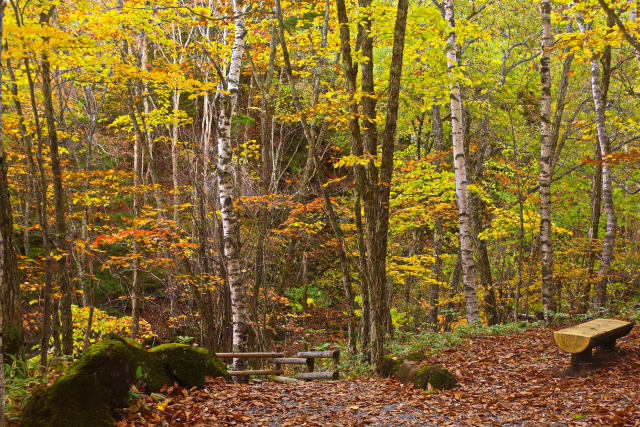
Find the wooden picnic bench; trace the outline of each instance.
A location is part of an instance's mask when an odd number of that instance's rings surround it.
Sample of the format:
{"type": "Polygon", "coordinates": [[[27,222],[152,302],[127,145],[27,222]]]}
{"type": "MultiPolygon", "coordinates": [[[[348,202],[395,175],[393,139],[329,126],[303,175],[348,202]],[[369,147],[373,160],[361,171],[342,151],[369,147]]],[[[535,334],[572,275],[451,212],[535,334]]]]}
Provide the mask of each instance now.
{"type": "Polygon", "coordinates": [[[592,350],[595,346],[604,351],[613,351],[615,348],[615,343],[617,339],[629,334],[633,327],[632,323],[620,320],[599,318],[585,323],[560,330],[554,332],[553,336],[555,342],[559,348],[571,354],[571,367],[577,367],[583,364],[591,362],[592,358],[592,350]]]}

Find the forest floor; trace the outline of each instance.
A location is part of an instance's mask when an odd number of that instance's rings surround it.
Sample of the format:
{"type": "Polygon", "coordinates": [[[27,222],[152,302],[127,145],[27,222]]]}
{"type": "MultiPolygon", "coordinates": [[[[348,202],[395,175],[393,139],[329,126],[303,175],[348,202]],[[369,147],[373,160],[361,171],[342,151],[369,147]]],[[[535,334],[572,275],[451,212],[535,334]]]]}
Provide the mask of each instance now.
{"type": "Polygon", "coordinates": [[[569,363],[569,355],[560,351],[553,342],[551,329],[538,329],[512,335],[479,337],[430,357],[427,362],[442,364],[456,374],[460,383],[454,390],[439,392],[426,392],[390,379],[365,379],[287,384],[264,382],[247,385],[232,384],[210,379],[203,390],[188,390],[172,387],[164,391],[165,401],[158,402],[149,397],[135,402],[125,413],[118,426],[211,426],[353,426],[370,425],[374,426],[519,425],[617,425],[640,426],[640,328],[636,328],[630,335],[618,341],[618,354],[607,360],[603,360],[586,376],[579,378],[562,376],[569,363]]]}

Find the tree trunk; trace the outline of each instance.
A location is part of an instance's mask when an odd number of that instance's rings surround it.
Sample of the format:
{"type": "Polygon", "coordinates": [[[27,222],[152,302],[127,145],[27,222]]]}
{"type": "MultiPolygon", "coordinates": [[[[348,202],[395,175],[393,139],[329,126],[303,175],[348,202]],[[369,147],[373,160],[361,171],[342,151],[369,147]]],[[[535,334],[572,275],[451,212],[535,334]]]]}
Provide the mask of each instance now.
{"type": "Polygon", "coordinates": [[[521,291],[523,282],[522,273],[523,266],[524,246],[524,227],[523,204],[523,196],[519,192],[518,196],[519,218],[519,238],[518,269],[518,279],[515,297],[514,306],[514,311],[513,318],[514,322],[518,322],[519,303],[520,305],[521,291]]]}
{"type": "MultiPolygon", "coordinates": [[[[433,242],[434,258],[433,272],[435,281],[430,284],[430,288],[429,305],[430,309],[429,316],[429,322],[432,326],[434,331],[439,330],[439,323],[438,319],[439,311],[439,304],[440,284],[443,280],[442,273],[443,231],[442,218],[438,215],[434,220],[433,242]]],[[[432,127],[433,147],[436,153],[436,171],[441,173],[442,169],[440,158],[444,150],[444,134],[441,113],[441,105],[432,105],[432,127]]]]}
{"type": "MultiPolygon", "coordinates": [[[[43,52],[41,56],[41,72],[45,119],[47,123],[53,181],[56,233],[56,244],[60,258],[58,262],[58,277],[62,295],[60,303],[61,315],[62,348],[65,355],[73,354],[73,339],[71,307],[72,297],[72,288],[67,269],[69,250],[67,239],[65,212],[65,199],[60,161],[59,148],[52,96],[50,65],[47,54],[43,52]]],[[[49,21],[54,11],[55,6],[51,6],[48,12],[41,13],[40,18],[41,25],[49,25],[49,21]]]]}
{"type": "Polygon", "coordinates": [[[494,325],[499,322],[497,308],[497,300],[492,278],[491,268],[486,241],[477,237],[484,229],[482,217],[486,209],[484,202],[478,194],[472,194],[470,198],[472,209],[471,218],[472,216],[472,227],[475,244],[477,251],[479,277],[482,285],[486,292],[484,303],[486,316],[488,325],[494,325]]]}
{"type": "MultiPolygon", "coordinates": [[[[5,319],[10,320],[13,324],[13,313],[5,313],[6,304],[12,304],[14,298],[17,298],[19,308],[19,294],[14,296],[9,294],[5,296],[5,289],[9,290],[13,285],[10,283],[5,284],[5,271],[7,266],[6,262],[13,262],[15,265],[15,259],[4,259],[7,252],[6,247],[10,248],[12,229],[11,212],[9,202],[8,182],[6,178],[6,172],[3,145],[2,109],[4,109],[2,101],[2,87],[0,87],[0,200],[2,203],[0,214],[0,218],[2,226],[0,230],[0,284],[3,294],[1,300],[3,311],[0,315],[0,427],[5,427],[5,387],[4,364],[4,333],[5,319]],[[9,228],[9,233],[5,235],[6,228],[9,228]],[[7,217],[4,216],[8,213],[7,217]]],[[[0,0],[0,62],[1,60],[2,51],[3,21],[6,4],[5,0],[0,0]]],[[[20,332],[22,332],[22,328],[20,323],[20,332]]],[[[16,266],[11,268],[17,270],[16,266]]],[[[0,79],[3,73],[0,72],[0,79]]]]}
{"type": "MultiPolygon", "coordinates": [[[[219,195],[224,241],[224,253],[226,260],[228,280],[231,296],[231,305],[233,324],[233,352],[247,352],[250,325],[249,320],[246,290],[243,282],[240,263],[240,226],[233,206],[234,198],[234,186],[232,165],[231,123],[237,101],[238,87],[242,62],[242,58],[245,48],[245,38],[246,32],[244,14],[245,10],[240,8],[234,0],[234,12],[237,16],[235,20],[235,34],[225,91],[220,97],[220,108],[218,120],[218,169],[219,195]]],[[[233,369],[241,371],[247,368],[247,359],[235,358],[233,362],[233,369]]],[[[242,377],[235,377],[240,381],[247,381],[242,377]]]]}
{"type": "MultiPolygon", "coordinates": [[[[597,57],[593,49],[590,63],[592,96],[594,104],[596,125],[599,145],[602,156],[602,189],[603,207],[606,218],[606,229],[603,243],[600,267],[598,273],[598,279],[594,293],[594,306],[598,309],[604,308],[606,301],[606,293],[610,270],[614,255],[617,221],[613,199],[612,174],[612,167],[610,153],[611,147],[610,138],[606,126],[606,117],[605,112],[606,108],[603,87],[600,77],[600,65],[597,57]]],[[[585,33],[586,29],[581,17],[577,15],[576,19],[581,32],[585,33]]]]}
{"type": "Polygon", "coordinates": [[[541,65],[541,144],[539,183],[540,189],[540,232],[542,259],[542,289],[543,309],[545,322],[549,322],[556,309],[555,290],[553,280],[553,264],[551,218],[551,187],[553,154],[551,136],[551,85],[550,62],[550,50],[553,44],[553,37],[551,31],[551,0],[543,0],[541,4],[542,36],[540,65],[541,65]]]}
{"type": "MultiPolygon", "coordinates": [[[[378,135],[376,123],[376,100],[374,82],[372,21],[370,16],[364,16],[359,25],[357,39],[363,61],[359,64],[362,72],[360,101],[362,112],[358,113],[358,103],[356,99],[351,100],[349,109],[353,114],[349,124],[352,149],[355,156],[363,156],[365,147],[370,159],[366,167],[355,166],[356,188],[364,203],[367,256],[366,269],[369,280],[369,289],[371,312],[372,363],[376,364],[381,360],[384,353],[384,342],[389,310],[387,300],[386,265],[390,185],[393,168],[393,155],[397,116],[399,92],[408,1],[400,0],[398,4],[390,73],[386,121],[382,144],[382,164],[378,170],[373,160],[377,155],[378,135]],[[361,135],[357,114],[363,119],[364,130],[361,135]]],[[[340,34],[342,65],[348,89],[352,94],[356,92],[357,68],[351,55],[350,34],[348,24],[348,17],[344,0],[337,0],[338,20],[340,24],[340,34]]],[[[371,0],[359,0],[359,7],[364,8],[371,6],[371,0]]]]}
{"type": "MultiPolygon", "coordinates": [[[[8,60],[7,67],[12,83],[12,91],[14,98],[14,103],[19,120],[19,126],[22,133],[27,150],[27,155],[31,171],[35,174],[37,214],[40,227],[42,231],[45,276],[44,299],[40,356],[40,362],[43,372],[46,372],[51,323],[53,286],[52,277],[51,241],[47,217],[47,183],[42,154],[43,142],[42,128],[36,102],[35,86],[28,59],[24,57],[25,73],[27,78],[30,99],[33,115],[37,146],[36,155],[36,161],[34,162],[32,149],[33,135],[27,132],[22,106],[18,96],[18,89],[15,76],[8,60]]],[[[14,9],[16,20],[21,27],[20,14],[14,9]]]]}
{"type": "MultiPolygon", "coordinates": [[[[3,335],[4,351],[10,354],[22,357],[23,347],[23,338],[22,317],[20,301],[20,287],[14,241],[13,219],[7,175],[9,166],[5,158],[2,140],[2,125],[0,116],[0,236],[3,246],[0,256],[0,275],[0,296],[2,327],[0,331],[3,335]]],[[[0,0],[0,29],[1,31],[6,3],[0,0]]],[[[2,34],[0,30],[0,55],[2,51],[2,34]]],[[[0,103],[0,115],[4,109],[4,104],[0,103]]],[[[2,100],[2,92],[0,87],[0,102],[2,100]]]]}
{"type": "MultiPolygon", "coordinates": [[[[378,186],[377,192],[375,221],[375,228],[371,230],[375,240],[370,248],[371,263],[373,268],[372,283],[370,294],[376,296],[371,299],[372,311],[372,363],[377,366],[383,361],[384,351],[384,327],[389,317],[389,307],[387,303],[387,283],[386,269],[387,247],[389,220],[389,203],[393,165],[394,146],[396,133],[404,49],[408,6],[408,0],[398,0],[391,62],[390,69],[386,119],[382,140],[382,156],[380,168],[380,181],[378,185],[374,180],[374,185],[378,186]]],[[[367,55],[371,68],[366,74],[373,76],[373,49],[366,53],[363,47],[363,54],[367,55]]],[[[364,45],[368,45],[371,36],[367,35],[364,45]]],[[[375,127],[375,123],[371,123],[367,129],[375,127]]],[[[368,144],[376,143],[376,140],[369,140],[368,144]]],[[[370,154],[375,154],[374,150],[369,147],[370,154]]],[[[366,75],[363,68],[363,83],[366,75]]],[[[373,116],[368,117],[375,117],[375,107],[373,116]]]]}
{"type": "Polygon", "coordinates": [[[465,156],[461,94],[460,85],[455,78],[455,70],[458,66],[456,44],[454,8],[454,0],[446,0],[445,19],[449,24],[450,28],[447,38],[447,54],[449,74],[451,79],[450,88],[451,121],[456,189],[459,222],[461,258],[467,321],[473,323],[479,321],[479,315],[475,283],[475,278],[473,254],[473,244],[470,223],[470,210],[467,187],[467,169],[465,156]]]}
{"type": "Polygon", "coordinates": [[[597,249],[597,243],[599,232],[599,226],[601,214],[602,186],[602,167],[601,160],[602,158],[599,141],[596,140],[594,158],[595,162],[591,188],[591,203],[589,227],[587,238],[588,242],[586,266],[586,272],[585,283],[583,289],[583,309],[587,308],[591,293],[592,285],[595,281],[595,276],[594,271],[597,249]]]}
{"type": "MultiPolygon", "coordinates": [[[[587,308],[591,292],[592,284],[595,283],[594,271],[596,255],[596,243],[599,233],[599,225],[601,214],[602,192],[603,179],[602,178],[602,154],[600,144],[598,139],[596,139],[594,158],[595,162],[591,191],[591,201],[590,222],[588,234],[588,242],[585,284],[583,288],[583,310],[587,308]]],[[[601,60],[603,66],[602,81],[602,102],[606,109],[611,71],[611,45],[606,45],[601,60]]],[[[610,28],[614,25],[613,14],[609,12],[607,24],[610,28]]]]}
{"type": "Polygon", "coordinates": [[[93,268],[93,259],[91,255],[89,258],[89,294],[88,303],[90,308],[84,339],[82,352],[86,351],[90,344],[90,340],[91,338],[93,321],[95,304],[94,293],[93,268]]]}
{"type": "Polygon", "coordinates": [[[301,269],[302,269],[301,273],[303,286],[302,295],[302,304],[303,312],[307,312],[306,311],[308,307],[307,301],[308,297],[308,255],[306,250],[303,250],[302,261],[301,269]]]}
{"type": "MultiPolygon", "coordinates": [[[[0,427],[5,427],[5,388],[4,365],[3,327],[3,316],[0,316],[0,396],[0,427]]],[[[0,232],[0,284],[4,278],[5,260],[4,262],[5,254],[5,245],[3,236],[0,232]]],[[[0,4],[0,36],[1,38],[2,21],[4,13],[5,4],[3,0],[0,4]]],[[[2,147],[1,120],[0,121],[0,147],[2,147]]],[[[0,160],[3,160],[2,154],[0,151],[0,160]]],[[[2,97],[0,93],[0,101],[2,97]]],[[[2,44],[0,40],[0,47],[2,44]]]]}
{"type": "Polygon", "coordinates": [[[354,190],[354,204],[358,251],[359,255],[359,275],[360,281],[362,302],[361,307],[361,315],[360,328],[361,334],[360,339],[361,351],[365,356],[366,360],[370,360],[369,348],[370,344],[370,303],[368,271],[366,263],[366,249],[364,239],[364,234],[362,221],[360,197],[354,190]]]}
{"type": "MultiPolygon", "coordinates": [[[[139,322],[143,298],[143,290],[139,275],[138,238],[134,234],[132,245],[132,280],[131,311],[132,322],[131,331],[131,337],[137,337],[139,330],[139,322]]],[[[136,228],[136,223],[139,213],[139,187],[140,165],[139,166],[141,140],[137,135],[134,140],[133,159],[133,202],[132,206],[133,222],[133,228],[136,228]]]]}

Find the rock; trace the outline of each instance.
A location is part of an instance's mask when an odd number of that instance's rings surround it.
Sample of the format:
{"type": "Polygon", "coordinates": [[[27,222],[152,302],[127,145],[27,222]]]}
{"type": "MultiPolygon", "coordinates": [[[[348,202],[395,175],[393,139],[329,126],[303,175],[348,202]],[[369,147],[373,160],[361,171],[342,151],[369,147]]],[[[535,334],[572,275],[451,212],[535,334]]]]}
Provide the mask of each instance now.
{"type": "Polygon", "coordinates": [[[396,359],[389,355],[385,355],[379,365],[377,370],[379,375],[384,378],[387,378],[395,374],[402,363],[401,361],[396,359]]]}
{"type": "Polygon", "coordinates": [[[400,366],[397,371],[396,376],[398,380],[404,383],[408,383],[412,382],[416,375],[420,367],[421,366],[417,363],[412,362],[408,361],[404,361],[400,366]]]}
{"type": "Polygon", "coordinates": [[[204,349],[181,344],[166,344],[147,351],[134,345],[117,336],[110,336],[109,338],[91,346],[78,361],[73,364],[66,375],[57,379],[51,386],[37,389],[23,407],[21,413],[23,426],[82,427],[112,426],[115,421],[111,412],[117,408],[126,406],[129,389],[133,383],[140,389],[147,389],[152,392],[160,391],[162,385],[171,384],[175,381],[185,387],[202,387],[206,375],[230,378],[219,359],[204,349]]]}
{"type": "Polygon", "coordinates": [[[413,384],[418,387],[424,389],[428,389],[429,383],[433,389],[440,390],[448,390],[454,388],[457,384],[457,379],[453,374],[441,365],[436,365],[432,366],[425,366],[420,369],[413,380],[413,384]]]}
{"type": "Polygon", "coordinates": [[[203,387],[205,378],[208,375],[215,377],[223,377],[230,381],[230,377],[221,361],[216,357],[211,355],[206,349],[199,347],[192,347],[187,345],[171,343],[172,344],[164,344],[150,349],[149,353],[162,363],[177,382],[186,387],[203,387]]]}
{"type": "Polygon", "coordinates": [[[457,384],[457,380],[454,375],[441,365],[426,366],[422,366],[417,363],[409,362],[405,361],[398,369],[396,376],[399,381],[406,383],[412,383],[417,387],[424,389],[429,389],[429,384],[433,389],[440,390],[454,388],[457,384]]]}

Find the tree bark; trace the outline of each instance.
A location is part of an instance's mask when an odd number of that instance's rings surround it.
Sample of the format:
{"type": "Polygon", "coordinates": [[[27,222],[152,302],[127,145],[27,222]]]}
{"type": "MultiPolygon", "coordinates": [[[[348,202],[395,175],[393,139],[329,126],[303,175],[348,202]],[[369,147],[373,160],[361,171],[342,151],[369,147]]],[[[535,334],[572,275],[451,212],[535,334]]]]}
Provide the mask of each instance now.
{"type": "MultiPolygon", "coordinates": [[[[596,255],[596,243],[599,233],[599,226],[601,215],[603,176],[602,171],[602,154],[599,139],[596,139],[594,158],[595,162],[591,191],[591,204],[589,228],[587,237],[588,241],[585,284],[583,288],[583,309],[587,308],[592,288],[592,284],[595,283],[594,271],[596,255]]],[[[602,102],[606,109],[611,72],[611,65],[612,53],[611,45],[606,45],[601,60],[603,68],[602,79],[602,102]]],[[[611,28],[614,24],[613,13],[608,13],[607,27],[611,28]]]]}
{"type": "MultiPolygon", "coordinates": [[[[36,195],[38,219],[42,234],[44,258],[45,285],[44,290],[44,300],[41,341],[40,361],[43,371],[46,371],[51,324],[53,284],[53,270],[51,254],[51,240],[48,221],[47,196],[47,183],[42,151],[43,145],[43,137],[41,124],[36,102],[35,86],[28,59],[25,57],[24,61],[26,78],[28,82],[30,99],[33,115],[37,146],[36,153],[36,159],[34,163],[32,145],[32,135],[27,132],[22,107],[18,97],[18,90],[15,77],[8,63],[7,67],[12,81],[12,90],[14,97],[14,103],[19,119],[19,125],[25,140],[30,167],[36,175],[37,191],[36,195]]],[[[14,9],[17,22],[21,22],[19,13],[14,9]]]]}
{"type": "MultiPolygon", "coordinates": [[[[606,301],[606,291],[609,278],[610,270],[614,255],[615,243],[617,228],[617,220],[613,198],[611,152],[610,138],[606,128],[605,99],[600,74],[600,64],[593,49],[590,64],[592,96],[595,110],[595,119],[599,144],[602,157],[602,189],[603,207],[606,218],[606,230],[603,242],[601,261],[594,296],[594,306],[598,309],[604,308],[606,301]]],[[[582,33],[587,32],[584,23],[581,17],[577,15],[576,20],[582,33]]]]}
{"type": "Polygon", "coordinates": [[[450,85],[451,120],[455,177],[459,224],[461,258],[467,321],[473,323],[479,321],[479,315],[475,283],[475,276],[473,254],[473,244],[470,223],[470,210],[467,187],[467,169],[465,155],[461,94],[460,85],[456,77],[458,65],[456,43],[454,8],[454,0],[447,0],[445,7],[445,19],[449,24],[450,28],[447,37],[447,54],[450,85]]]}
{"type": "Polygon", "coordinates": [[[539,184],[540,188],[540,232],[542,259],[542,291],[543,309],[545,322],[549,322],[556,309],[555,289],[553,279],[553,263],[551,217],[551,182],[553,171],[552,167],[553,157],[551,134],[551,84],[550,61],[550,50],[553,44],[553,37],[551,31],[551,0],[543,0],[541,4],[542,37],[540,62],[541,68],[541,143],[539,184]]]}
{"type": "MultiPolygon", "coordinates": [[[[138,238],[134,234],[132,245],[132,252],[131,268],[132,272],[131,283],[131,336],[136,337],[140,328],[140,314],[142,311],[142,302],[144,299],[142,285],[140,281],[139,269],[138,246],[138,238]]],[[[134,109],[130,107],[129,115],[134,123],[134,128],[135,138],[133,144],[133,204],[132,208],[133,220],[133,228],[135,228],[139,213],[140,199],[140,175],[142,175],[140,164],[140,148],[142,144],[142,135],[136,123],[134,109]]],[[[147,38],[146,34],[142,33],[141,38],[141,52],[140,67],[145,71],[147,67],[147,38]]],[[[130,96],[131,105],[135,105],[134,97],[130,96]]],[[[147,96],[146,92],[143,97],[147,96]]]]}
{"type": "Polygon", "coordinates": [[[354,204],[357,240],[358,251],[359,273],[362,300],[361,309],[361,315],[360,328],[361,334],[360,339],[361,351],[365,356],[366,360],[370,360],[369,348],[370,344],[370,292],[367,263],[366,258],[366,250],[364,238],[364,233],[362,221],[360,197],[354,190],[354,204]]]}
{"type": "Polygon", "coordinates": [[[486,292],[484,303],[484,307],[488,325],[496,325],[499,321],[497,307],[497,300],[491,272],[491,268],[486,241],[478,237],[484,230],[482,215],[484,214],[486,207],[484,202],[479,195],[472,194],[470,198],[472,209],[471,215],[472,219],[472,228],[474,240],[477,252],[477,261],[479,277],[482,285],[486,292]]]}
{"type": "MultiPolygon", "coordinates": [[[[234,185],[232,165],[231,123],[237,102],[238,88],[243,56],[245,49],[245,38],[246,34],[244,14],[245,10],[234,0],[233,5],[235,15],[235,34],[224,92],[219,94],[220,106],[217,137],[218,143],[218,172],[219,196],[222,221],[224,248],[224,254],[226,259],[228,282],[231,295],[231,303],[233,330],[233,352],[246,352],[248,347],[249,325],[248,305],[246,291],[242,276],[240,262],[240,225],[234,207],[234,185]]],[[[233,370],[240,371],[245,370],[247,366],[247,359],[233,358],[233,370]]],[[[246,381],[247,377],[236,377],[238,381],[246,381]]]]}
{"type": "MultiPolygon", "coordinates": [[[[65,214],[65,198],[59,152],[59,147],[51,88],[51,80],[50,63],[47,55],[44,51],[41,55],[41,68],[42,90],[44,102],[44,112],[47,125],[51,160],[51,166],[53,182],[56,232],[56,245],[59,252],[58,269],[58,277],[61,289],[61,315],[62,349],[64,354],[68,355],[73,353],[73,339],[71,307],[72,297],[72,288],[68,274],[67,267],[69,255],[65,214]]],[[[40,25],[49,25],[49,21],[56,6],[52,6],[48,12],[42,12],[40,16],[40,25]]]]}
{"type": "MultiPolygon", "coordinates": [[[[376,364],[381,360],[384,353],[384,342],[389,310],[387,299],[386,265],[390,183],[393,169],[393,154],[396,125],[408,2],[404,0],[398,1],[389,84],[386,121],[382,144],[382,160],[380,168],[376,167],[374,160],[377,156],[378,134],[376,124],[376,102],[374,82],[372,21],[370,16],[363,17],[358,26],[358,43],[364,60],[359,64],[362,74],[360,103],[362,108],[361,115],[358,111],[358,102],[353,98],[349,108],[352,114],[349,126],[353,153],[357,156],[363,156],[365,147],[369,160],[366,167],[355,166],[356,188],[364,203],[367,258],[366,267],[367,271],[371,309],[371,315],[372,363],[376,364]],[[362,135],[357,117],[359,113],[363,120],[364,129],[362,135]]],[[[342,65],[348,89],[355,97],[357,69],[351,55],[350,34],[348,24],[348,17],[344,0],[336,0],[340,33],[342,65]]],[[[364,9],[370,6],[372,0],[359,0],[359,6],[364,9]]]]}
{"type": "Polygon", "coordinates": [[[589,226],[587,237],[588,242],[585,283],[583,289],[583,309],[587,308],[593,284],[595,280],[594,272],[597,249],[597,242],[599,235],[599,226],[601,214],[602,188],[602,167],[601,160],[602,158],[599,141],[596,140],[594,158],[596,163],[594,166],[591,189],[591,202],[589,226]]]}
{"type": "MultiPolygon", "coordinates": [[[[2,204],[0,215],[2,226],[0,230],[0,284],[3,294],[1,300],[3,310],[0,316],[0,427],[5,427],[5,387],[4,364],[4,333],[5,319],[14,322],[13,313],[5,313],[5,308],[7,303],[11,304],[13,299],[17,298],[19,308],[19,294],[15,296],[11,295],[5,295],[5,290],[9,291],[10,283],[5,284],[5,271],[7,266],[6,262],[12,262],[15,264],[15,254],[13,255],[14,259],[5,259],[11,242],[10,237],[13,231],[8,195],[8,183],[6,176],[5,161],[3,147],[3,135],[2,118],[1,114],[3,109],[2,96],[2,87],[0,87],[0,200],[2,204]],[[5,236],[5,229],[10,227],[9,233],[5,236]],[[5,217],[8,212],[9,216],[5,217]]],[[[6,0],[0,0],[0,62],[1,60],[3,42],[2,42],[4,14],[6,6],[6,0]]],[[[13,269],[17,274],[17,269],[14,265],[13,269]]],[[[20,332],[22,332],[22,328],[20,323],[20,332]]],[[[3,73],[0,71],[0,79],[3,73]]]]}
{"type": "MultiPolygon", "coordinates": [[[[385,325],[389,317],[389,307],[387,303],[387,283],[386,269],[387,247],[389,220],[389,203],[393,165],[394,146],[396,133],[399,104],[399,100],[408,8],[408,0],[398,0],[389,81],[386,120],[382,140],[382,156],[380,170],[380,180],[377,191],[376,222],[373,231],[375,242],[370,249],[371,262],[373,269],[372,285],[370,293],[376,297],[371,299],[372,311],[372,363],[377,366],[382,362],[384,354],[385,330],[385,325]]],[[[373,50],[368,56],[363,48],[363,54],[367,55],[372,69],[373,57],[373,50]]],[[[375,127],[375,123],[371,123],[367,129],[375,127]]],[[[369,139],[368,144],[376,142],[369,139]]],[[[370,154],[376,153],[370,148],[370,154]]],[[[365,74],[363,69],[363,82],[365,74]]]]}
{"type": "MultiPolygon", "coordinates": [[[[434,220],[433,244],[434,252],[434,260],[433,271],[435,282],[430,283],[430,288],[429,305],[430,309],[429,314],[429,322],[436,332],[439,328],[438,324],[440,284],[443,280],[442,269],[443,237],[443,229],[442,218],[438,215],[434,220]]],[[[444,134],[441,114],[440,111],[440,105],[432,105],[432,127],[433,147],[436,152],[436,171],[441,172],[442,168],[440,158],[444,150],[444,134]]]]}
{"type": "MultiPolygon", "coordinates": [[[[23,338],[22,315],[20,301],[20,287],[14,241],[13,219],[7,175],[9,165],[6,160],[2,142],[2,126],[0,120],[0,238],[3,246],[0,258],[1,265],[0,270],[0,295],[2,327],[0,331],[4,340],[4,349],[7,353],[21,357],[23,350],[23,338]]],[[[2,52],[2,26],[6,2],[0,0],[0,56],[2,52]]],[[[4,109],[2,102],[2,92],[0,87],[0,115],[4,109]]]]}

